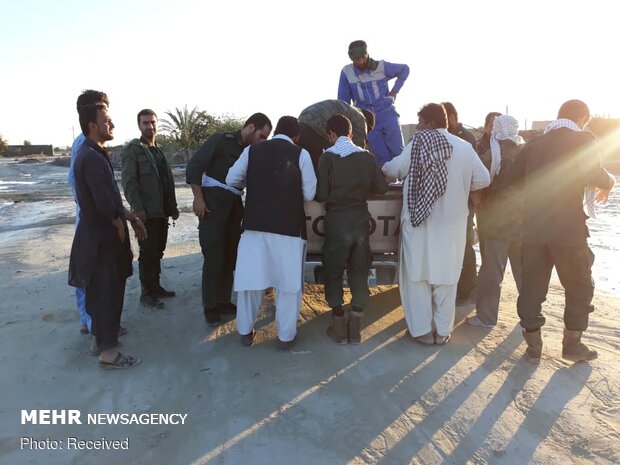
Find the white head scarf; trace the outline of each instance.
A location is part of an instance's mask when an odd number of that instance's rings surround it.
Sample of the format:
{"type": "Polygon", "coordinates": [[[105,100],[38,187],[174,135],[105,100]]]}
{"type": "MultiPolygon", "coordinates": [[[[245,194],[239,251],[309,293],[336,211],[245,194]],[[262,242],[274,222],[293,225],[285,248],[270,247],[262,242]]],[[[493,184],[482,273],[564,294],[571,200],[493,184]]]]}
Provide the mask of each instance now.
{"type": "Polygon", "coordinates": [[[523,138],[518,134],[519,130],[518,121],[513,117],[509,115],[500,115],[495,118],[493,125],[490,141],[491,153],[491,167],[490,172],[491,180],[498,174],[501,168],[501,150],[499,141],[504,140],[509,140],[518,145],[522,145],[524,142],[523,138]]]}

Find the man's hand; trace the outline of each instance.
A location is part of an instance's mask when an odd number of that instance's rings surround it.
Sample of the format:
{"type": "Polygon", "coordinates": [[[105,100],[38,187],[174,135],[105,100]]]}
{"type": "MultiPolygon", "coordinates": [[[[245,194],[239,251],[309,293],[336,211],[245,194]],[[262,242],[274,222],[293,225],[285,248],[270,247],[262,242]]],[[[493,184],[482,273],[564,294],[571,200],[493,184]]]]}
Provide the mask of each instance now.
{"type": "Polygon", "coordinates": [[[144,210],[137,212],[134,214],[140,219],[142,223],[145,223],[147,218],[144,210]]]}
{"type": "Polygon", "coordinates": [[[179,212],[177,209],[174,214],[171,216],[173,220],[177,220],[179,217],[179,212]]]}
{"type": "Polygon", "coordinates": [[[113,220],[112,223],[116,229],[121,243],[124,243],[126,236],[124,225],[120,217],[113,220]]]}
{"type": "Polygon", "coordinates": [[[394,101],[396,100],[397,92],[391,91],[389,92],[389,96],[391,96],[394,100],[394,101]]]}
{"type": "Polygon", "coordinates": [[[138,215],[136,215],[136,217],[133,222],[131,222],[132,227],[134,231],[136,238],[140,240],[145,240],[148,236],[147,237],[147,232],[144,224],[138,215]]]}
{"type": "Polygon", "coordinates": [[[608,199],[610,194],[611,189],[606,189],[596,188],[595,191],[595,201],[600,203],[601,202],[607,202],[608,199]]]}
{"type": "Polygon", "coordinates": [[[200,197],[195,197],[193,203],[193,211],[195,215],[202,219],[206,214],[210,213],[210,211],[207,207],[205,202],[201,195],[200,197]]]}

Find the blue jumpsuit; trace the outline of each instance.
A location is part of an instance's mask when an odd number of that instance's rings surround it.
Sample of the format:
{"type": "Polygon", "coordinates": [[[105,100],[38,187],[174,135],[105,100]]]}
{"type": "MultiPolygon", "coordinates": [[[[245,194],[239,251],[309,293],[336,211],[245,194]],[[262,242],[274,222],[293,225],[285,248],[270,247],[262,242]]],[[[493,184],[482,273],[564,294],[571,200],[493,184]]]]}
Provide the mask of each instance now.
{"type": "Polygon", "coordinates": [[[352,63],[344,67],[341,72],[338,90],[338,99],[350,103],[361,109],[369,110],[375,114],[376,121],[374,129],[367,135],[372,150],[380,166],[400,154],[403,148],[403,139],[399,121],[399,117],[394,105],[394,99],[389,94],[388,81],[396,78],[392,91],[399,92],[409,74],[409,67],[405,64],[390,63],[383,60],[375,61],[369,59],[369,63],[377,65],[372,70],[372,66],[363,71],[358,70],[352,63]]]}

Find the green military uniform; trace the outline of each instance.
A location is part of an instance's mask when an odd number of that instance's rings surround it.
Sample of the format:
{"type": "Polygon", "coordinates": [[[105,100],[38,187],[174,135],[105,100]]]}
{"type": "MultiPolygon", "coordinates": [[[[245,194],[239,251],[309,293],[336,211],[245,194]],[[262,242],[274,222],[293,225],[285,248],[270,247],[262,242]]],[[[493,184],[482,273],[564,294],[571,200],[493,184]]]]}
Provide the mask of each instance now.
{"type": "Polygon", "coordinates": [[[370,216],[367,205],[367,200],[370,195],[384,193],[388,190],[388,185],[373,155],[365,150],[342,157],[334,153],[326,152],[321,156],[319,163],[317,192],[315,199],[320,202],[325,202],[325,240],[323,250],[323,257],[326,300],[331,307],[337,307],[343,304],[342,275],[346,265],[352,297],[351,305],[361,311],[369,301],[368,274],[372,258],[369,242],[369,222],[370,216]]]}
{"type": "MultiPolygon", "coordinates": [[[[205,314],[221,309],[221,304],[229,304],[231,299],[233,276],[236,260],[237,247],[240,238],[243,209],[241,197],[221,187],[202,187],[203,198],[209,211],[199,222],[199,238],[203,259],[202,284],[202,300],[205,314]]],[[[213,135],[198,149],[187,164],[186,173],[187,184],[202,185],[203,173],[225,185],[227,172],[237,160],[243,149],[240,130],[235,132],[223,133],[213,135]]]]}
{"type": "Polygon", "coordinates": [[[168,217],[178,215],[174,181],[170,167],[162,150],[156,145],[151,147],[144,138],[131,140],[124,148],[122,156],[122,176],[121,180],[126,198],[134,213],[144,211],[146,215],[145,225],[147,232],[147,238],[139,241],[140,252],[139,259],[139,274],[144,293],[154,293],[160,287],[161,261],[167,243],[168,227],[168,217]]]}

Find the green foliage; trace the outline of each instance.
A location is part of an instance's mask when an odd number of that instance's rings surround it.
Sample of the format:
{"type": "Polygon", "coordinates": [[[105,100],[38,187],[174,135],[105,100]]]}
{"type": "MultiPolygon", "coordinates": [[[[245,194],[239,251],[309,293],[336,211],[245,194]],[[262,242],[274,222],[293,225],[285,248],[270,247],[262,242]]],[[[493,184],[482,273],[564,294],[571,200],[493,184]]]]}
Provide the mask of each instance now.
{"type": "Polygon", "coordinates": [[[24,146],[31,146],[32,144],[30,140],[24,140],[23,143],[24,146]]]}
{"type": "Polygon", "coordinates": [[[0,134],[0,156],[5,156],[5,154],[7,143],[0,134]]]}
{"type": "Polygon", "coordinates": [[[162,146],[165,153],[172,153],[181,150],[185,150],[187,158],[211,136],[216,133],[231,131],[235,131],[241,128],[244,121],[236,117],[229,115],[213,116],[195,107],[190,111],[186,105],[182,109],[176,108],[172,111],[165,111],[166,118],[161,119],[161,130],[165,133],[158,135],[157,143],[162,146]]]}

